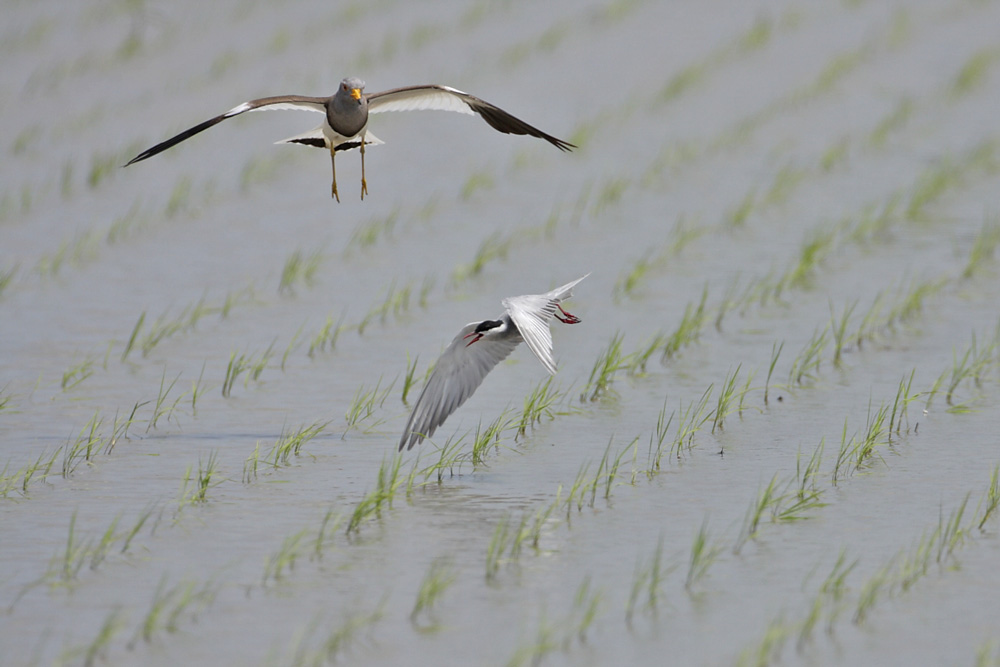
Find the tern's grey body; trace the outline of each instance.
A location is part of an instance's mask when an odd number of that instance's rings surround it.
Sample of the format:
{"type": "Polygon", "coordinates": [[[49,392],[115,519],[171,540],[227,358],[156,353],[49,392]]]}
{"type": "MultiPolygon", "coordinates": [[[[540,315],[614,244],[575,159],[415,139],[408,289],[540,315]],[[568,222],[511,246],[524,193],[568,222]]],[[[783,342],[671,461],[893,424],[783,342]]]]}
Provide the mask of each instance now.
{"type": "Polygon", "coordinates": [[[439,358],[412,411],[399,444],[399,449],[410,448],[432,434],[446,419],[472,395],[490,371],[524,341],[550,374],[556,373],[549,322],[554,317],[567,324],[579,323],[579,319],[563,310],[559,303],[571,296],[573,287],[584,279],[587,275],[544,294],[509,297],[502,300],[505,311],[498,319],[472,322],[462,328],[439,358]]]}
{"type": "Polygon", "coordinates": [[[296,95],[285,95],[251,100],[185,131],[144,151],[128,162],[126,166],[153,156],[227,119],[249,111],[272,109],[290,109],[316,111],[325,114],[325,122],[313,130],[278,142],[308,145],[329,150],[333,172],[331,195],[338,200],[334,158],[336,152],[360,148],[362,159],[362,200],[367,192],[364,168],[365,145],[384,143],[367,130],[369,114],[392,111],[441,110],[480,115],[488,124],[503,133],[533,136],[547,141],[562,150],[570,150],[576,146],[543,132],[484,100],[447,86],[437,85],[410,86],[369,94],[362,93],[366,83],[357,78],[349,77],[342,81],[336,93],[329,97],[312,97],[296,95]]]}

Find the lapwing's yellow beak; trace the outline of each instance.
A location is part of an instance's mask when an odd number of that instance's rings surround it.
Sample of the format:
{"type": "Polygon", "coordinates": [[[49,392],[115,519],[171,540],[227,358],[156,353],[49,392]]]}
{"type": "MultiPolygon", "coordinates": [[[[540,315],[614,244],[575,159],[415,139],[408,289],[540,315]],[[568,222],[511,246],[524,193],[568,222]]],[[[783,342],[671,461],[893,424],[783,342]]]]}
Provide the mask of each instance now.
{"type": "Polygon", "coordinates": [[[351,88],[350,93],[351,97],[356,100],[360,100],[361,94],[361,89],[359,88],[351,88]]]}

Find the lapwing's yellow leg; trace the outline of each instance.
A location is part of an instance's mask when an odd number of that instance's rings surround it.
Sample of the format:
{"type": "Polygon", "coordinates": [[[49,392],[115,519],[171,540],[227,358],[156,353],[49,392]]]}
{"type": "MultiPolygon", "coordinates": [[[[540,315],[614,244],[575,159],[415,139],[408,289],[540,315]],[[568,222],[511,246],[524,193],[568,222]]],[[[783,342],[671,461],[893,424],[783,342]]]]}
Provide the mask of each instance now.
{"type": "Polygon", "coordinates": [[[332,171],[332,183],[331,196],[336,199],[339,204],[339,197],[338,193],[336,180],[335,159],[335,147],[331,144],[330,151],[332,171]]]}
{"type": "Polygon", "coordinates": [[[365,153],[365,141],[363,136],[362,136],[360,148],[361,157],[362,175],[362,180],[361,199],[363,200],[365,195],[367,194],[367,187],[365,175],[365,163],[364,159],[365,153]]]}

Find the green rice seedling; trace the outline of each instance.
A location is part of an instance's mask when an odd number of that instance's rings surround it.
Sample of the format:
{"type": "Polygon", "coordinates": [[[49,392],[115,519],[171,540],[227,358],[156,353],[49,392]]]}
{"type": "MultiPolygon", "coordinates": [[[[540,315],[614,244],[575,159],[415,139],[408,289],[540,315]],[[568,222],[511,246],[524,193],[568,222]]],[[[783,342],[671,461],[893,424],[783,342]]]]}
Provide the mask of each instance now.
{"type": "Polygon", "coordinates": [[[231,354],[222,386],[222,396],[226,398],[230,396],[232,388],[239,376],[249,368],[251,359],[242,353],[238,353],[234,350],[231,354]]]}
{"type": "Polygon", "coordinates": [[[552,387],[553,378],[550,376],[537,385],[525,398],[521,415],[517,422],[517,431],[515,438],[526,435],[527,429],[541,422],[543,418],[554,419],[553,408],[555,403],[565,396],[564,392],[552,387]]]}
{"type": "Polygon", "coordinates": [[[591,579],[588,574],[580,584],[574,597],[574,612],[574,616],[578,616],[575,625],[574,631],[580,643],[586,643],[587,633],[597,616],[605,595],[601,589],[592,589],[591,579]]]}
{"type": "Polygon", "coordinates": [[[699,237],[709,232],[710,228],[693,224],[689,224],[683,214],[678,220],[672,229],[666,245],[660,258],[656,260],[659,263],[663,262],[665,258],[678,256],[682,253],[684,248],[699,237]]]}
{"type": "Polygon", "coordinates": [[[146,315],[146,311],[143,311],[139,317],[126,344],[121,356],[122,364],[126,361],[128,356],[134,347],[140,331],[144,323],[146,315]]]}
{"type": "Polygon", "coordinates": [[[587,474],[590,467],[590,461],[582,463],[575,478],[565,502],[567,510],[566,518],[569,523],[574,502],[576,504],[577,512],[581,511],[584,503],[583,497],[587,483],[587,474]]]}
{"type": "Polygon", "coordinates": [[[647,456],[647,476],[651,478],[660,471],[662,458],[664,452],[663,447],[671,424],[676,413],[672,411],[669,417],[666,416],[667,403],[665,398],[663,406],[658,414],[656,426],[650,437],[647,456]]]}
{"type": "Polygon", "coordinates": [[[257,441],[254,451],[248,456],[244,463],[242,480],[244,484],[248,484],[257,478],[258,472],[258,467],[260,460],[260,441],[257,441]]]}
{"type": "Polygon", "coordinates": [[[793,360],[789,374],[789,384],[803,385],[807,381],[815,381],[822,361],[822,356],[828,341],[829,328],[816,329],[811,338],[799,353],[797,357],[793,360]]]}
{"type": "Polygon", "coordinates": [[[939,512],[939,521],[936,557],[936,563],[941,564],[952,557],[955,551],[965,539],[967,531],[960,526],[971,494],[966,494],[960,505],[950,514],[948,520],[944,519],[943,511],[939,512]]]}
{"type": "Polygon", "coordinates": [[[777,473],[775,473],[765,488],[758,493],[749,506],[739,533],[733,548],[733,554],[738,555],[746,542],[753,539],[757,536],[760,523],[764,516],[764,513],[780,506],[783,496],[779,486],[777,473]]]}
{"type": "Polygon", "coordinates": [[[559,630],[554,622],[550,621],[547,617],[543,606],[539,616],[533,639],[519,645],[510,659],[506,662],[506,667],[521,667],[525,665],[539,665],[547,655],[559,649],[563,642],[559,636],[559,630]]]}
{"type": "Polygon", "coordinates": [[[977,337],[973,334],[971,342],[960,359],[953,350],[953,362],[945,394],[946,402],[952,408],[962,408],[953,404],[953,397],[956,390],[962,382],[971,379],[978,385],[983,374],[993,363],[993,356],[996,345],[996,340],[991,344],[981,348],[977,344],[977,337]]]}
{"type": "Polygon", "coordinates": [[[707,516],[696,535],[691,548],[687,574],[685,578],[685,589],[691,594],[694,585],[706,575],[709,569],[723,551],[722,545],[712,542],[708,527],[707,516]]]}
{"type": "Polygon", "coordinates": [[[591,214],[595,219],[603,213],[609,208],[617,204],[624,195],[630,184],[629,180],[625,178],[616,177],[606,178],[597,196],[597,200],[594,203],[591,210],[591,214]]]}
{"type": "Polygon", "coordinates": [[[55,460],[63,448],[59,447],[50,454],[44,449],[39,455],[34,462],[28,464],[11,475],[7,477],[5,465],[4,474],[0,474],[0,497],[7,497],[10,491],[19,486],[21,494],[26,496],[32,481],[45,481],[51,472],[55,460]]]}
{"type": "Polygon", "coordinates": [[[630,298],[637,287],[643,280],[653,264],[652,253],[648,251],[636,260],[626,274],[618,280],[615,286],[613,294],[616,299],[624,297],[630,298]]]}
{"type": "Polygon", "coordinates": [[[802,454],[801,450],[797,453],[796,460],[796,474],[795,495],[798,499],[803,500],[809,497],[818,491],[816,483],[819,473],[825,446],[825,439],[821,439],[821,441],[813,452],[805,466],[802,465],[802,454]]]}
{"type": "Polygon", "coordinates": [[[96,189],[106,179],[116,172],[116,167],[122,163],[123,155],[116,153],[100,153],[91,156],[90,166],[88,171],[87,180],[87,186],[91,189],[96,189]]]}
{"type": "Polygon", "coordinates": [[[192,414],[197,414],[197,402],[199,397],[205,392],[210,390],[210,387],[203,387],[202,383],[203,381],[205,367],[207,362],[203,362],[203,365],[197,380],[192,382],[191,392],[190,390],[192,414]]]}
{"type": "Polygon", "coordinates": [[[11,286],[19,270],[20,264],[16,264],[12,267],[5,270],[0,270],[0,299],[7,288],[11,286]]]}
{"type": "Polygon", "coordinates": [[[727,374],[726,378],[722,384],[717,399],[717,405],[712,414],[713,418],[711,432],[723,431],[725,418],[735,409],[733,401],[736,396],[736,384],[742,365],[740,363],[733,372],[727,374]]]}
{"type": "Polygon", "coordinates": [[[450,476],[454,476],[456,468],[460,469],[463,464],[468,461],[468,456],[461,449],[467,432],[457,439],[449,437],[441,447],[437,448],[439,457],[438,461],[421,470],[417,473],[422,475],[426,484],[432,475],[436,475],[438,484],[442,484],[445,471],[448,471],[450,476]]]}
{"type": "Polygon", "coordinates": [[[209,489],[222,483],[222,480],[214,480],[219,472],[217,450],[209,453],[207,461],[203,464],[201,457],[199,457],[197,479],[192,478],[193,467],[189,465],[186,469],[181,488],[179,505],[182,509],[186,505],[193,505],[207,502],[207,496],[209,489]]]}
{"type": "Polygon", "coordinates": [[[764,404],[768,405],[768,400],[770,384],[771,379],[778,360],[783,349],[784,341],[780,343],[772,343],[771,359],[768,370],[767,378],[765,383],[764,398],[764,404]]]}
{"type": "Polygon", "coordinates": [[[424,631],[433,629],[438,626],[433,621],[433,608],[447,590],[457,580],[457,574],[453,561],[448,557],[437,557],[431,563],[421,582],[413,608],[410,614],[411,623],[419,630],[424,631]]]}
{"type": "Polygon", "coordinates": [[[852,224],[847,221],[842,225],[848,228],[848,237],[850,241],[863,247],[867,247],[878,241],[887,241],[892,225],[900,221],[899,206],[903,196],[901,191],[897,191],[884,200],[880,207],[874,204],[864,207],[858,220],[852,224]]]}
{"type": "Polygon", "coordinates": [[[797,263],[785,274],[786,282],[791,287],[802,289],[807,289],[811,287],[818,266],[834,249],[838,231],[836,227],[831,226],[811,231],[807,236],[801,247],[797,263]]]}
{"type": "Polygon", "coordinates": [[[309,528],[304,528],[286,537],[276,552],[266,557],[261,585],[266,587],[269,581],[276,583],[282,580],[285,575],[294,569],[295,561],[304,555],[307,548],[306,539],[310,532],[309,528]]]}
{"type": "Polygon", "coordinates": [[[330,422],[313,422],[315,423],[292,430],[286,431],[284,427],[278,439],[267,456],[268,462],[275,468],[289,464],[291,456],[299,456],[302,448],[306,443],[321,433],[330,422]]]}
{"type": "Polygon", "coordinates": [[[487,582],[492,582],[497,577],[504,553],[506,552],[511,541],[513,532],[511,528],[512,518],[509,512],[503,515],[497,524],[487,548],[485,574],[487,582]]]}
{"type": "Polygon", "coordinates": [[[896,306],[892,308],[887,319],[887,325],[892,326],[897,322],[906,322],[911,320],[921,313],[924,302],[927,298],[938,292],[947,282],[943,280],[935,281],[915,282],[907,293],[902,295],[896,306]]]}
{"type": "Polygon", "coordinates": [[[261,353],[259,357],[251,357],[248,362],[247,374],[244,381],[244,386],[247,387],[250,381],[259,382],[259,378],[272,358],[276,339],[269,344],[268,348],[261,353]]]}
{"type": "Polygon", "coordinates": [[[919,398],[920,394],[911,392],[912,385],[915,374],[915,369],[912,369],[908,378],[904,375],[899,384],[890,415],[888,430],[889,438],[891,442],[891,433],[895,432],[898,436],[901,433],[904,419],[906,420],[907,424],[906,432],[909,432],[908,408],[910,403],[916,399],[919,398]]]}
{"type": "Polygon", "coordinates": [[[867,423],[863,439],[858,441],[854,451],[853,470],[859,470],[871,464],[875,456],[882,460],[876,449],[879,445],[888,444],[890,431],[885,419],[889,414],[889,408],[885,405],[881,405],[873,414],[871,404],[869,404],[867,423]]]}
{"type": "Polygon", "coordinates": [[[404,377],[401,400],[404,405],[408,405],[407,397],[410,391],[415,385],[415,375],[417,364],[419,359],[419,355],[413,359],[411,364],[409,353],[407,351],[407,367],[404,377]]]}
{"type": "Polygon", "coordinates": [[[688,404],[686,408],[679,406],[679,417],[677,429],[671,447],[671,454],[680,459],[683,447],[692,450],[694,437],[713,416],[711,412],[705,412],[712,393],[714,385],[710,385],[703,393],[699,400],[688,404]]]}
{"type": "Polygon", "coordinates": [[[306,324],[302,324],[292,337],[287,346],[282,356],[280,367],[283,373],[285,371],[287,362],[291,355],[299,346],[299,339],[306,324]]]}
{"type": "Polygon", "coordinates": [[[61,387],[63,392],[72,389],[91,376],[94,371],[93,367],[95,362],[93,358],[88,356],[85,360],[73,366],[62,374],[61,387]]]}
{"type": "MultiPolygon", "coordinates": [[[[962,278],[968,280],[980,271],[985,263],[993,259],[997,246],[1000,245],[1000,218],[993,216],[993,218],[985,221],[981,230],[977,236],[971,249],[968,261],[962,273],[962,278]]],[[[2,292],[2,286],[0,286],[0,292],[2,292]]]]}
{"type": "Polygon", "coordinates": [[[886,116],[880,120],[876,126],[868,136],[868,144],[874,148],[882,148],[885,144],[890,133],[891,133],[903,126],[911,117],[913,113],[915,105],[912,99],[907,96],[900,100],[892,111],[886,116]]]}
{"type": "Polygon", "coordinates": [[[626,623],[631,627],[632,619],[642,597],[646,598],[641,608],[648,613],[655,615],[663,593],[663,582],[675,566],[665,566],[663,558],[663,536],[661,535],[653,552],[648,561],[637,559],[633,580],[626,606],[626,623]]]}
{"type": "Polygon", "coordinates": [[[472,278],[480,275],[486,266],[493,261],[506,259],[509,251],[516,237],[512,234],[506,237],[496,231],[484,240],[478,249],[471,263],[458,265],[452,272],[451,283],[453,287],[457,287],[472,278]]]}
{"type": "Polygon", "coordinates": [[[655,335],[639,349],[625,358],[629,361],[627,369],[628,374],[633,377],[640,377],[646,375],[646,368],[649,360],[655,352],[664,346],[668,341],[666,334],[660,332],[655,335]]]}
{"type": "Polygon", "coordinates": [[[668,103],[679,97],[688,90],[705,78],[707,66],[704,62],[696,62],[676,72],[660,90],[657,96],[657,101],[662,104],[668,103]]]}
{"type": "Polygon", "coordinates": [[[492,190],[495,186],[495,179],[490,171],[481,169],[470,173],[462,187],[460,194],[461,199],[464,201],[468,200],[481,190],[492,190]]]}
{"type": "Polygon", "coordinates": [[[580,397],[581,402],[593,402],[615,396],[617,395],[612,388],[614,376],[621,370],[628,368],[628,358],[623,354],[621,349],[624,336],[621,332],[616,332],[607,348],[601,352],[595,362],[587,382],[580,397]]]}
{"type": "Polygon", "coordinates": [[[309,557],[313,560],[321,560],[325,549],[333,544],[335,535],[343,522],[343,515],[339,512],[335,512],[331,506],[325,513],[313,542],[313,554],[309,557]]]}
{"type": "Polygon", "coordinates": [[[779,206],[787,202],[796,189],[809,173],[809,168],[787,164],[779,170],[769,190],[763,196],[760,203],[761,207],[779,206]]]}
{"type": "Polygon", "coordinates": [[[756,188],[751,188],[744,196],[736,207],[727,212],[724,219],[724,224],[729,228],[741,228],[745,226],[757,203],[757,193],[756,188]]]}
{"type": "Polygon", "coordinates": [[[703,288],[701,296],[697,304],[690,302],[686,305],[685,310],[680,322],[673,333],[669,335],[663,346],[661,361],[665,362],[671,359],[684,347],[698,340],[707,320],[706,305],[708,294],[708,287],[707,283],[703,288]]]}
{"type": "Polygon", "coordinates": [[[62,477],[67,478],[74,472],[81,462],[85,461],[89,463],[100,450],[101,442],[103,438],[100,429],[104,421],[99,412],[95,412],[93,417],[84,425],[75,439],[63,448],[62,477]]]}
{"type": "Polygon", "coordinates": [[[346,312],[342,314],[335,324],[331,316],[328,316],[326,322],[323,327],[319,330],[310,343],[308,354],[309,358],[313,358],[319,353],[325,353],[329,347],[330,352],[335,349],[337,341],[341,332],[346,328],[343,323],[346,312]]]}
{"type": "Polygon", "coordinates": [[[971,55],[958,72],[951,86],[951,95],[956,98],[967,94],[981,86],[986,79],[990,69],[1000,57],[1000,50],[994,47],[980,49],[971,55]]]}
{"type": "Polygon", "coordinates": [[[321,265],[324,258],[322,249],[317,249],[306,255],[300,250],[294,251],[286,260],[281,275],[278,289],[279,293],[293,292],[295,285],[301,283],[310,288],[315,282],[315,276],[321,265]]]}
{"type": "Polygon", "coordinates": [[[168,386],[165,382],[165,368],[162,374],[157,398],[153,407],[153,412],[147,425],[146,432],[148,433],[150,429],[156,429],[160,418],[166,416],[168,421],[184,395],[178,396],[172,403],[168,403],[168,397],[170,392],[173,388],[180,377],[180,372],[168,386]]]}
{"type": "Polygon", "coordinates": [[[797,645],[801,652],[811,639],[813,631],[820,620],[823,610],[828,606],[827,617],[827,633],[832,635],[835,622],[844,608],[844,599],[847,593],[846,579],[859,563],[858,558],[848,563],[846,549],[841,549],[832,569],[820,587],[810,606],[809,612],[800,623],[797,645]]]}
{"type": "Polygon", "coordinates": [[[128,552],[132,542],[152,515],[156,507],[154,503],[150,503],[140,514],[137,520],[127,532],[121,536],[121,540],[122,546],[118,553],[123,554],[128,552]]]}
{"type": "Polygon", "coordinates": [[[794,624],[785,621],[784,614],[780,614],[770,621],[765,629],[763,637],[758,641],[756,645],[743,651],[739,656],[736,664],[742,666],[764,667],[779,662],[785,643],[794,633],[794,624]]]}
{"type": "Polygon", "coordinates": [[[179,623],[182,616],[195,617],[199,611],[206,609],[214,602],[217,592],[216,588],[210,580],[200,586],[194,581],[182,581],[167,589],[167,575],[163,574],[154,593],[150,607],[128,645],[128,649],[134,649],[140,638],[150,644],[157,635],[163,631],[174,633],[179,629],[179,623]]]}
{"type": "Polygon", "coordinates": [[[397,318],[409,310],[412,289],[410,285],[397,289],[394,281],[390,286],[382,303],[370,309],[363,319],[357,326],[359,335],[363,335],[369,324],[377,319],[384,326],[390,314],[397,318]]]}
{"type": "Polygon", "coordinates": [[[359,639],[359,633],[370,629],[383,618],[387,597],[384,595],[372,611],[353,611],[345,616],[339,625],[334,628],[322,643],[314,657],[306,656],[304,663],[296,664],[329,664],[339,661],[343,656],[359,639]]]}
{"type": "MultiPolygon", "coordinates": [[[[189,331],[195,327],[200,319],[206,315],[220,311],[217,307],[209,306],[203,297],[197,301],[184,307],[178,315],[171,317],[167,310],[150,325],[148,332],[142,335],[138,342],[144,357],[148,357],[151,351],[164,340],[175,335],[189,331]]],[[[136,335],[145,318],[145,312],[140,317],[140,321],[132,333],[136,335]]]]}
{"type": "Polygon", "coordinates": [[[83,664],[87,667],[106,661],[107,651],[115,636],[122,630],[126,623],[126,617],[121,607],[115,607],[105,618],[96,635],[91,641],[78,652],[70,651],[70,658],[75,657],[73,653],[79,653],[83,660],[83,664]]]}
{"type": "Polygon", "coordinates": [[[76,539],[75,528],[77,513],[75,509],[70,520],[66,544],[60,555],[53,558],[49,568],[50,572],[55,572],[62,583],[68,583],[76,579],[79,572],[82,568],[90,551],[90,541],[81,542],[76,539]]]}
{"type": "Polygon", "coordinates": [[[822,171],[826,173],[830,172],[839,165],[845,162],[848,156],[850,148],[850,140],[846,137],[842,137],[833,142],[824,152],[820,158],[819,166],[822,171]]]}
{"type": "Polygon", "coordinates": [[[373,419],[376,412],[382,408],[395,383],[395,379],[385,389],[381,389],[382,377],[380,377],[373,389],[366,389],[364,385],[359,387],[345,416],[347,427],[342,436],[342,440],[352,428],[358,428],[364,422],[371,422],[366,430],[370,431],[378,427],[385,419],[373,419]]]}
{"type": "Polygon", "coordinates": [[[122,514],[118,514],[105,531],[98,542],[88,549],[88,553],[90,564],[89,566],[91,570],[96,570],[104,561],[115,542],[119,541],[119,536],[115,533],[122,514]]]}
{"type": "Polygon", "coordinates": [[[832,332],[834,352],[833,357],[833,364],[835,368],[840,368],[842,361],[842,355],[845,345],[845,341],[848,322],[857,304],[857,299],[854,302],[844,307],[843,311],[839,317],[834,313],[832,303],[830,304],[831,314],[830,332],[832,332]]]}
{"type": "Polygon", "coordinates": [[[1000,651],[995,640],[989,639],[981,644],[976,653],[975,662],[975,667],[995,667],[1000,664],[1000,651]]]}
{"type": "Polygon", "coordinates": [[[996,465],[993,470],[989,487],[976,512],[978,518],[977,527],[978,531],[985,531],[984,527],[987,522],[1000,506],[1000,465],[996,465]]]}
{"type": "Polygon", "coordinates": [[[399,219],[400,208],[396,206],[386,216],[376,216],[358,224],[353,231],[345,247],[343,255],[348,256],[352,249],[363,249],[373,246],[382,238],[387,238],[391,237],[399,219]]]}
{"type": "Polygon", "coordinates": [[[484,429],[481,421],[476,427],[476,433],[472,439],[472,465],[479,466],[486,464],[486,457],[491,447],[500,448],[500,436],[514,425],[514,420],[508,416],[510,410],[505,410],[502,414],[491,422],[484,429]]]}
{"type": "Polygon", "coordinates": [[[918,540],[910,550],[900,555],[898,570],[895,574],[894,584],[898,586],[900,592],[906,592],[918,581],[926,575],[930,567],[934,562],[936,544],[940,538],[940,525],[929,531],[924,531],[918,540]]]}
{"type": "Polygon", "coordinates": [[[375,489],[367,494],[357,505],[348,522],[345,532],[348,536],[358,531],[361,525],[369,518],[373,516],[380,516],[381,510],[383,506],[391,508],[395,494],[405,481],[399,474],[402,458],[401,453],[395,453],[389,461],[383,459],[378,472],[375,489]]]}
{"type": "Polygon", "coordinates": [[[871,305],[862,317],[857,329],[855,333],[850,337],[854,342],[857,348],[861,349],[865,341],[873,341],[878,331],[881,327],[879,320],[884,304],[884,291],[879,291],[874,298],[871,305]]]}
{"type": "Polygon", "coordinates": [[[861,587],[852,620],[855,625],[863,625],[872,609],[882,595],[888,593],[891,585],[891,576],[897,557],[893,557],[868,578],[861,587]]]}
{"type": "Polygon", "coordinates": [[[190,212],[191,186],[191,178],[188,176],[183,176],[177,182],[172,190],[164,211],[166,218],[174,218],[181,214],[190,212]]]}

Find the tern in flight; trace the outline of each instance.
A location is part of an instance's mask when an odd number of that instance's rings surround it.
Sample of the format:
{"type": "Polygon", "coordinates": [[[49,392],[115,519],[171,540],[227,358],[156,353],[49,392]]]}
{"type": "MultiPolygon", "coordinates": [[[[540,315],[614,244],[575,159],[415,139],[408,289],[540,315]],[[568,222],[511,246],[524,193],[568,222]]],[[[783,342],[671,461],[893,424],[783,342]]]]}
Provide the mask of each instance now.
{"type": "Polygon", "coordinates": [[[502,300],[505,311],[498,319],[472,322],[463,327],[439,358],[410,415],[399,444],[399,450],[409,449],[434,433],[441,424],[472,395],[490,371],[524,341],[550,374],[556,373],[549,322],[552,316],[566,324],[579,324],[580,319],[565,311],[560,304],[572,295],[572,289],[589,274],[544,294],[509,297],[502,300]]]}
{"type": "Polygon", "coordinates": [[[315,97],[288,95],[261,98],[245,102],[222,114],[188,129],[175,136],[144,151],[128,162],[125,166],[147,159],[225,120],[249,111],[262,110],[305,110],[324,113],[324,122],[313,130],[275,143],[295,143],[329,150],[333,172],[331,195],[339,202],[335,165],[335,152],[360,148],[362,172],[361,199],[367,194],[364,162],[365,146],[384,143],[368,130],[369,114],[393,111],[438,110],[480,115],[490,126],[503,133],[542,138],[563,151],[571,150],[574,145],[543,132],[490,103],[459,90],[444,85],[423,85],[403,87],[370,94],[363,93],[365,82],[355,77],[349,77],[342,80],[336,93],[329,97],[315,97]]]}

